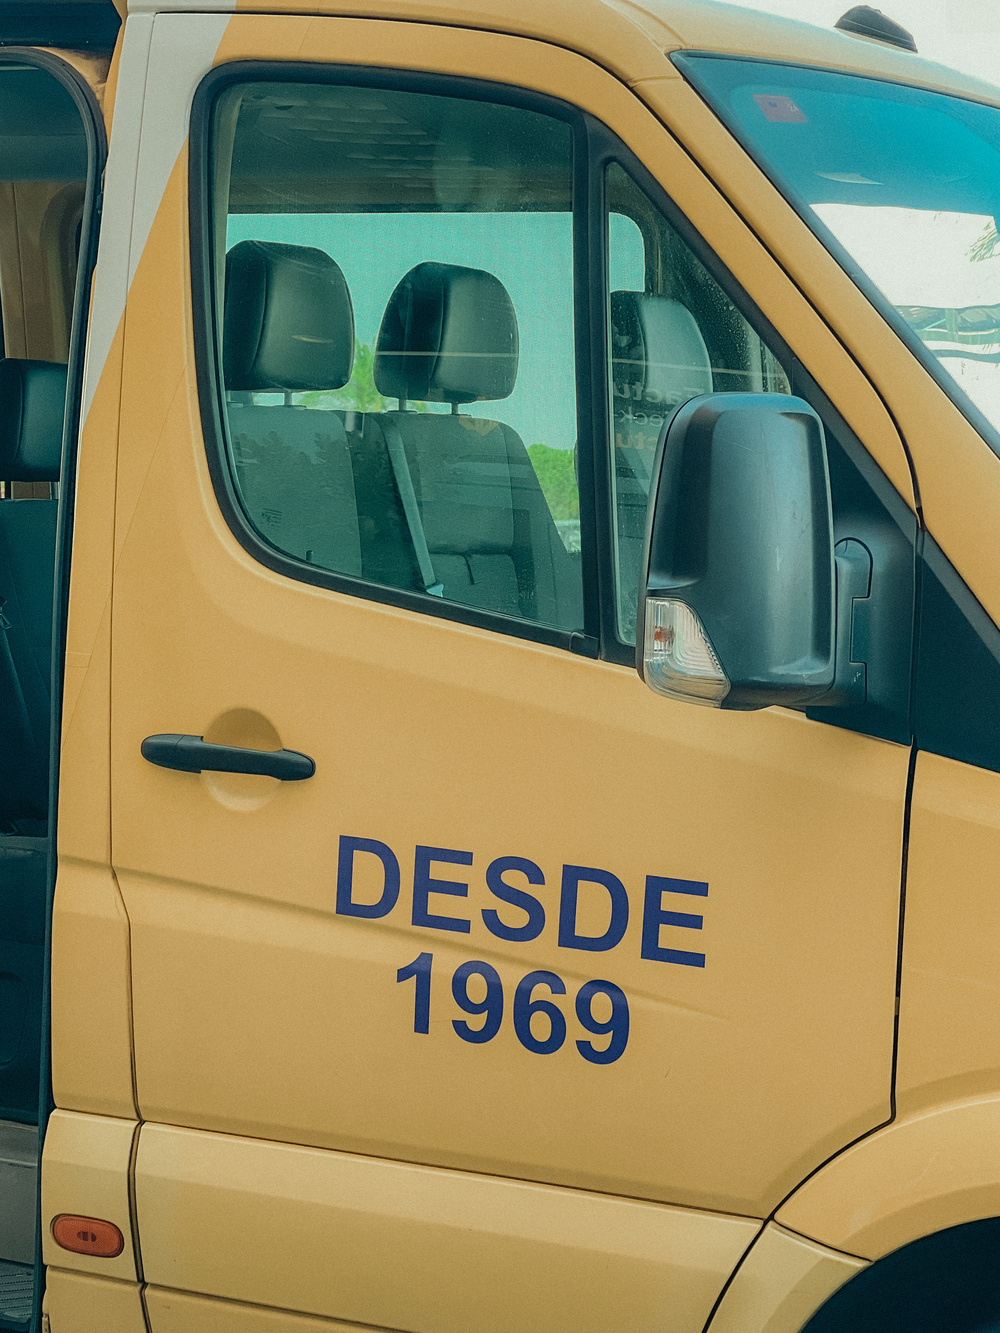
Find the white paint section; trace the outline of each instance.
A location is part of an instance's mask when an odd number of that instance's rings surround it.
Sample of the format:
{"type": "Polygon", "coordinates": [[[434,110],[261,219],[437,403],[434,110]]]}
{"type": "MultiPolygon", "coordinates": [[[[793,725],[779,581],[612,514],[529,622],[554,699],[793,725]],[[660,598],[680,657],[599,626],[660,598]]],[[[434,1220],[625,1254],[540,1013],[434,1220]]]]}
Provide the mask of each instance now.
{"type": "Polygon", "coordinates": [[[85,421],[124,309],[129,281],[129,256],[135,183],[147,67],[153,28],[152,17],[130,18],[125,27],[106,170],[101,226],[86,349],[81,423],[85,421]]]}
{"type": "Polygon", "coordinates": [[[169,179],[188,134],[191,103],[197,86],[211,69],[229,19],[229,14],[189,14],[161,15],[155,18],[142,120],[142,133],[137,175],[128,279],[131,284],[169,179]]]}
{"type": "MultiPolygon", "coordinates": [[[[163,0],[128,0],[128,15],[150,14],[166,12],[172,10],[185,11],[192,0],[180,0],[175,5],[163,0]]],[[[236,8],[236,0],[199,0],[199,10],[203,12],[232,14],[236,8]]]]}
{"type": "Polygon", "coordinates": [[[198,83],[211,70],[229,14],[159,16],[130,13],[125,29],[106,172],[101,231],[85,359],[82,422],[86,421],[113,340],[125,309],[128,293],[168,181],[188,132],[191,101],[198,83]]]}

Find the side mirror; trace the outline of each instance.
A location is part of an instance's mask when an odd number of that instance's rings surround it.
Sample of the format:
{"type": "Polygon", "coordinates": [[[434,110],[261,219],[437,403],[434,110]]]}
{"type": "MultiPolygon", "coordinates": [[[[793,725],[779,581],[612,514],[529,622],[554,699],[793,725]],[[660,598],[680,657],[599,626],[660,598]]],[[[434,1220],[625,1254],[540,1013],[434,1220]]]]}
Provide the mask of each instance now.
{"type": "Polygon", "coordinates": [[[724,709],[751,710],[776,705],[797,707],[865,702],[865,666],[850,661],[852,598],[867,596],[871,559],[859,541],[841,542],[835,559],[830,485],[823,424],[807,402],[787,395],[727,393],[700,396],[685,404],[670,421],[660,442],[647,511],[644,596],[637,625],[637,668],[655,693],[724,709]]]}

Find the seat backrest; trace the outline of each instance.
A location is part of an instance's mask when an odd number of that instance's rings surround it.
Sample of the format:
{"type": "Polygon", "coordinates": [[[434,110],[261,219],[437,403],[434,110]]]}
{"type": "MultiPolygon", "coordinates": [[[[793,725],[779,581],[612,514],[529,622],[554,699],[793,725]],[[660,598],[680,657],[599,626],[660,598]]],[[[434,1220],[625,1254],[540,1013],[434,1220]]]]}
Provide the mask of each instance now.
{"type": "Polygon", "coordinates": [[[350,296],[340,268],[325,252],[314,248],[246,240],[233,247],[227,255],[223,337],[223,361],[232,456],[241,501],[254,527],[272,546],[303,561],[343,573],[361,575],[361,556],[352,466],[342,413],[293,405],[255,405],[251,398],[252,391],[291,392],[340,389],[350,380],[354,354],[354,321],[350,296]]]}
{"type": "MultiPolygon", "coordinates": [[[[617,513],[619,604],[635,613],[645,533],[646,508],[657,444],[664,427],[678,407],[695,396],[712,392],[713,376],[708,350],[695,318],[683,304],[672,298],[631,291],[618,291],[611,294],[611,326],[616,509],[617,513]]],[[[627,632],[635,626],[622,626],[627,632]]]]}
{"type": "Polygon", "coordinates": [[[379,393],[399,400],[400,408],[374,418],[389,444],[395,430],[401,440],[434,573],[447,599],[574,629],[581,624],[579,577],[557,531],[524,444],[515,430],[499,421],[458,414],[459,404],[506,398],[514,389],[518,360],[517,320],[509,295],[501,282],[486,271],[426,262],[407,272],[390,297],[378,336],[374,375],[379,393]],[[451,403],[452,415],[407,411],[410,401],[451,403]]]}
{"type": "Polygon", "coordinates": [[[611,326],[615,448],[629,454],[632,472],[648,491],[655,452],[662,428],[679,406],[691,398],[712,391],[713,379],[709,355],[703,336],[691,312],[677,299],[630,291],[618,291],[611,294],[611,326]]]}
{"type": "MultiPolygon", "coordinates": [[[[46,819],[51,696],[52,619],[54,598],[57,501],[50,499],[5,499],[0,502],[0,705],[0,822],[46,819]]],[[[36,361],[0,359],[0,478],[8,482],[56,482],[59,478],[66,381],[66,365],[36,361]]]]}

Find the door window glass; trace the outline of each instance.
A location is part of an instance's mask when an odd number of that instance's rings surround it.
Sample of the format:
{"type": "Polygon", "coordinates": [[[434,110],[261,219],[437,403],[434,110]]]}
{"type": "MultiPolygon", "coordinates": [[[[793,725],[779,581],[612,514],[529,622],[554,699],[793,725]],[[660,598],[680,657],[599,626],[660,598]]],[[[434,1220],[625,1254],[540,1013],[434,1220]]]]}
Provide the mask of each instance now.
{"type": "Polygon", "coordinates": [[[216,146],[232,141],[227,216],[222,358],[231,470],[245,515],[262,540],[303,564],[570,631],[582,628],[582,564],[576,470],[572,130],[566,122],[522,108],[408,91],[284,82],[244,84],[227,90],[216,109],[216,146]]]}
{"type": "Polygon", "coordinates": [[[692,397],[709,392],[790,392],[788,378],[776,359],[655,204],[615,162],[607,170],[610,367],[612,416],[614,516],[618,627],[623,641],[634,641],[646,511],[656,449],[662,431],[676,410],[692,397]]]}

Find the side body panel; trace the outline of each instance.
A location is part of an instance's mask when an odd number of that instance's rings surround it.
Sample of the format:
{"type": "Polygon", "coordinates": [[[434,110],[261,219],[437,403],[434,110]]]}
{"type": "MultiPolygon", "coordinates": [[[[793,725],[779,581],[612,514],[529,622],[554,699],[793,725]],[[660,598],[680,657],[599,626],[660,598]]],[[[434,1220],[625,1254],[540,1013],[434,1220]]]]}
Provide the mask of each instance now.
{"type": "Polygon", "coordinates": [[[147,1324],[144,1316],[142,1295],[138,1284],[91,1276],[52,1267],[47,1270],[44,1310],[52,1333],[94,1333],[98,1329],[103,1333],[147,1333],[147,1324]]]}
{"type": "Polygon", "coordinates": [[[655,1330],[669,1310],[672,1327],[700,1327],[719,1289],[758,1229],[758,1224],[597,1194],[310,1149],[159,1126],[145,1126],[137,1160],[137,1203],[149,1278],[171,1287],[241,1298],[259,1305],[302,1309],[420,1333],[574,1333],[600,1333],[611,1326],[655,1330]],[[253,1217],[253,1228],[233,1227],[235,1217],[253,1217]]]}
{"type": "Polygon", "coordinates": [[[897,1103],[902,1112],[917,1112],[942,1101],[996,1094],[1000,1089],[1000,888],[1000,774],[929,754],[921,754],[917,762],[910,830],[897,1075],[897,1103]]]}
{"type": "Polygon", "coordinates": [[[842,1285],[866,1267],[865,1261],[827,1248],[794,1234],[771,1222],[762,1230],[740,1266],[707,1327],[712,1333],[799,1333],[810,1317],[842,1285]]]}

